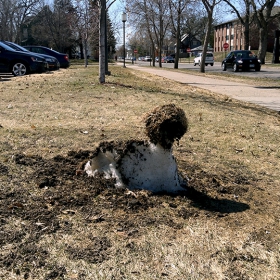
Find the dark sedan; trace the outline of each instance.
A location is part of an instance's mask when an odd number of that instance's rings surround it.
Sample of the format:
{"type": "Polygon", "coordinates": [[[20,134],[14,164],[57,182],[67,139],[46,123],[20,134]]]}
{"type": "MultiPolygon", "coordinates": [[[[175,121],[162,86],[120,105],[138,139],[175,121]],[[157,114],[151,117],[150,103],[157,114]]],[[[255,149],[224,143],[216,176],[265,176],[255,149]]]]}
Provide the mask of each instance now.
{"type": "Polygon", "coordinates": [[[222,70],[225,71],[229,68],[232,68],[234,72],[238,72],[240,70],[248,70],[253,69],[256,71],[260,71],[261,67],[261,63],[258,59],[251,51],[247,50],[238,50],[234,51],[231,51],[227,56],[222,62],[222,70]]]}
{"type": "Polygon", "coordinates": [[[71,65],[70,64],[69,58],[67,54],[61,53],[46,47],[42,46],[25,46],[23,47],[32,52],[34,52],[40,54],[50,55],[51,56],[56,57],[60,64],[60,67],[63,68],[67,68],[71,65]]]}
{"type": "Polygon", "coordinates": [[[44,72],[48,69],[48,65],[45,59],[41,57],[34,54],[28,54],[30,53],[16,51],[7,45],[0,42],[0,73],[11,73],[15,76],[20,76],[25,75],[31,73],[40,73],[44,72]]]}
{"type": "Polygon", "coordinates": [[[171,56],[167,56],[162,58],[162,62],[167,63],[174,63],[174,58],[171,56]]]}
{"type": "MultiPolygon", "coordinates": [[[[41,54],[33,53],[33,54],[43,57],[47,61],[49,70],[58,70],[60,67],[59,61],[54,57],[53,56],[41,54]]],[[[5,44],[9,46],[15,50],[18,51],[27,52],[32,54],[30,51],[19,45],[15,43],[7,41],[1,41],[5,44]]]]}

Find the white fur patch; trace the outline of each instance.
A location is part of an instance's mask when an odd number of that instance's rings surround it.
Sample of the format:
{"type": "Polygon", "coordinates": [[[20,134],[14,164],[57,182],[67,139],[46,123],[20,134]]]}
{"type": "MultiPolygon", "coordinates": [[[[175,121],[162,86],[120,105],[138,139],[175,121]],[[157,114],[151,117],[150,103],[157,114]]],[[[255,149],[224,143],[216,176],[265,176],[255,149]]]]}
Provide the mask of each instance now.
{"type": "Polygon", "coordinates": [[[90,176],[95,176],[97,172],[103,173],[105,178],[116,178],[116,187],[122,187],[126,186],[130,189],[142,189],[149,190],[153,192],[162,192],[160,191],[172,192],[183,191],[186,183],[178,173],[177,164],[171,150],[162,149],[164,148],[159,145],[155,145],[151,143],[148,145],[141,145],[134,143],[135,151],[126,153],[117,164],[116,160],[119,155],[115,152],[100,152],[99,154],[86,164],[85,169],[86,173],[90,176]]]}

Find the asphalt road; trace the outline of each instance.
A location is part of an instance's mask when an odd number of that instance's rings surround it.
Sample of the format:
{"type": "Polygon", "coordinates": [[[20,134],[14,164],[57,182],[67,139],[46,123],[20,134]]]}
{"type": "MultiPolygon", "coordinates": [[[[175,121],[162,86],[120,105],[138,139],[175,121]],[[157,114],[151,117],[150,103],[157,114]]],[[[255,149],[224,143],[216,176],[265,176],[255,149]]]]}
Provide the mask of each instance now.
{"type": "MultiPolygon", "coordinates": [[[[280,112],[280,86],[273,87],[261,86],[256,86],[249,84],[234,82],[220,79],[216,76],[215,78],[203,77],[194,74],[199,71],[199,67],[189,63],[179,63],[179,69],[185,68],[194,70],[193,74],[187,73],[182,73],[174,71],[169,71],[169,69],[174,67],[173,63],[163,64],[163,68],[155,67],[150,67],[150,62],[138,62],[137,60],[136,64],[126,64],[127,67],[131,67],[136,70],[143,71],[177,81],[183,83],[205,89],[212,91],[212,92],[222,94],[239,100],[256,104],[280,112]]],[[[233,72],[232,70],[228,70],[228,74],[253,77],[252,79],[267,77],[268,78],[280,80],[280,68],[276,68],[265,65],[260,72],[255,72],[254,70],[246,72],[233,72]]],[[[226,73],[221,70],[220,63],[216,63],[213,67],[207,65],[205,72],[211,71],[213,72],[226,73]]]]}
{"type": "MultiPolygon", "coordinates": [[[[259,77],[264,78],[279,79],[280,81],[280,68],[269,67],[269,64],[265,65],[262,66],[260,72],[255,72],[254,70],[248,71],[233,72],[233,70],[229,68],[226,72],[222,71],[221,66],[221,62],[216,62],[215,61],[214,66],[207,65],[209,66],[205,66],[205,72],[222,73],[229,73],[234,76],[245,76],[255,78],[259,77]]],[[[193,65],[193,60],[190,60],[190,63],[179,63],[179,69],[187,69],[197,71],[199,71],[200,67],[198,65],[196,66],[193,65]]],[[[136,65],[143,66],[150,66],[150,62],[138,61],[136,61],[136,65]]],[[[165,68],[169,68],[173,69],[175,64],[171,63],[162,63],[162,67],[165,68]]],[[[160,63],[156,63],[156,68],[159,64],[160,63]]]]}

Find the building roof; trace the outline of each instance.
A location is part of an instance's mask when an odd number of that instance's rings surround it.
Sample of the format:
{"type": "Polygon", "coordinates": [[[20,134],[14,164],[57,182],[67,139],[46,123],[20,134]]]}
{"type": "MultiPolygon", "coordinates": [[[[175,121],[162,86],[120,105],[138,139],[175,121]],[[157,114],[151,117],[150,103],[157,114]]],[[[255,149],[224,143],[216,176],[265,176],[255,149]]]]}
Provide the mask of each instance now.
{"type": "MultiPolygon", "coordinates": [[[[189,37],[190,37],[190,34],[183,34],[181,38],[181,42],[182,42],[189,37]]],[[[193,38],[199,41],[202,41],[200,39],[195,36],[193,36],[193,38]]]]}
{"type": "MultiPolygon", "coordinates": [[[[275,15],[279,14],[279,18],[280,16],[280,6],[277,6],[273,7],[271,12],[271,16],[275,16],[275,15]]],[[[221,23],[214,26],[215,27],[216,27],[226,24],[234,22],[239,21],[239,18],[233,18],[233,19],[223,22],[221,22],[221,23]]]]}
{"type": "MultiPolygon", "coordinates": [[[[203,45],[202,45],[200,46],[199,46],[195,48],[191,49],[191,51],[203,51],[203,45]]],[[[208,46],[207,50],[209,51],[213,51],[214,49],[212,47],[208,46]]]]}

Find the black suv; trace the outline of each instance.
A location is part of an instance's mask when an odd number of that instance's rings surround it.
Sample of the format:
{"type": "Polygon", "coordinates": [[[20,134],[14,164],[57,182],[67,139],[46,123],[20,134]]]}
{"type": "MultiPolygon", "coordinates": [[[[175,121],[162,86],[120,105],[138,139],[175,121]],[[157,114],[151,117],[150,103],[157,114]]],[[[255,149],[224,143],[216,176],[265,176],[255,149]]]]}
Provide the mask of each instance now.
{"type": "Polygon", "coordinates": [[[260,71],[261,67],[261,63],[258,59],[251,51],[247,50],[238,50],[234,51],[231,51],[227,56],[222,62],[222,70],[226,72],[227,68],[232,68],[234,72],[238,72],[240,70],[248,70],[253,69],[256,71],[260,71]]]}
{"type": "Polygon", "coordinates": [[[15,76],[20,76],[25,75],[31,73],[40,73],[44,72],[48,69],[48,65],[45,59],[41,57],[34,54],[30,54],[26,52],[22,52],[16,51],[4,43],[0,42],[0,73],[11,73],[15,76]]]}

